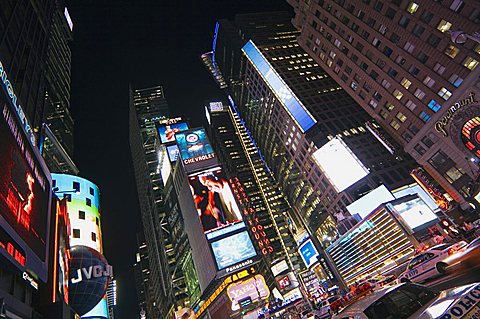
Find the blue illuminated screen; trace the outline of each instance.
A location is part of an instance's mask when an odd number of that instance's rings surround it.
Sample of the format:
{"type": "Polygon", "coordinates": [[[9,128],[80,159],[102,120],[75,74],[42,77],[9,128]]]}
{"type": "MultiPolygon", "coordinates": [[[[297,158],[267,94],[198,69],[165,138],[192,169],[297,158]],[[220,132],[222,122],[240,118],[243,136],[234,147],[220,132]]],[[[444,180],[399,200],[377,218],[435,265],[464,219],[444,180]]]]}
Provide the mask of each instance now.
{"type": "Polygon", "coordinates": [[[175,134],[179,132],[184,131],[189,129],[188,124],[184,122],[179,122],[181,123],[176,123],[167,125],[163,125],[158,127],[158,133],[162,144],[163,143],[171,142],[175,141],[175,134]]]}
{"type": "Polygon", "coordinates": [[[211,243],[211,245],[217,265],[218,269],[221,270],[228,267],[236,264],[253,257],[257,255],[251,240],[246,230],[211,243]]]}
{"type": "Polygon", "coordinates": [[[173,145],[167,146],[167,150],[170,162],[175,162],[178,158],[179,154],[179,150],[177,145],[175,144],[173,145]]]}
{"type": "Polygon", "coordinates": [[[304,261],[306,266],[309,267],[315,263],[316,261],[317,263],[317,258],[319,255],[313,244],[313,243],[310,238],[309,240],[308,240],[300,246],[299,251],[301,256],[304,261]]]}
{"type": "Polygon", "coordinates": [[[275,71],[266,59],[252,41],[248,41],[242,49],[242,50],[270,87],[276,96],[281,102],[293,118],[304,132],[311,128],[316,122],[316,121],[313,117],[297,98],[292,91],[285,83],[275,71]]]}

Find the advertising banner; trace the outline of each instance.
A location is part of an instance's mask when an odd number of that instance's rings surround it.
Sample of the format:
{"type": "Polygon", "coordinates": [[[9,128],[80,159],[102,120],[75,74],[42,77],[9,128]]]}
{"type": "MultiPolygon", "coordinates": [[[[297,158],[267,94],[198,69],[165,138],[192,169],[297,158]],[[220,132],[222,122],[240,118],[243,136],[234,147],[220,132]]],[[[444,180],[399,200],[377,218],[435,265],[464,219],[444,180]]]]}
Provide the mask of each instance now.
{"type": "Polygon", "coordinates": [[[38,275],[45,282],[47,274],[46,270],[47,248],[49,225],[49,216],[51,188],[51,183],[42,159],[38,151],[32,147],[13,112],[0,93],[0,228],[9,235],[9,242],[0,241],[0,253],[15,260],[14,264],[22,270],[26,268],[38,275]]]}
{"type": "Polygon", "coordinates": [[[217,241],[211,242],[211,246],[213,251],[216,263],[219,270],[221,270],[236,264],[253,257],[257,256],[255,249],[246,229],[245,231],[231,235],[225,238],[221,239],[217,241]]]}
{"type": "Polygon", "coordinates": [[[205,233],[212,231],[216,229],[230,224],[242,220],[240,210],[234,198],[232,191],[224,174],[220,168],[214,168],[189,176],[188,178],[195,205],[205,233]]]}
{"type": "Polygon", "coordinates": [[[203,128],[202,128],[176,133],[175,136],[182,160],[187,173],[206,168],[218,165],[216,157],[211,144],[203,128]]]}
{"type": "Polygon", "coordinates": [[[180,123],[175,123],[159,125],[157,128],[158,133],[160,140],[162,144],[170,142],[175,142],[175,134],[179,132],[184,131],[189,129],[188,124],[185,122],[178,122],[180,123]]]}
{"type": "Polygon", "coordinates": [[[307,267],[311,266],[318,261],[318,258],[319,254],[316,249],[311,239],[308,239],[307,241],[300,245],[299,250],[301,256],[307,267]]]}
{"type": "Polygon", "coordinates": [[[242,301],[248,299],[253,302],[260,299],[268,299],[270,295],[270,292],[264,278],[260,273],[248,279],[240,282],[230,284],[227,289],[227,294],[229,298],[232,303],[232,311],[240,310],[242,301]]]}
{"type": "Polygon", "coordinates": [[[167,150],[169,158],[169,159],[171,163],[176,162],[179,156],[179,152],[178,145],[174,144],[175,145],[171,145],[167,146],[167,150]]]}

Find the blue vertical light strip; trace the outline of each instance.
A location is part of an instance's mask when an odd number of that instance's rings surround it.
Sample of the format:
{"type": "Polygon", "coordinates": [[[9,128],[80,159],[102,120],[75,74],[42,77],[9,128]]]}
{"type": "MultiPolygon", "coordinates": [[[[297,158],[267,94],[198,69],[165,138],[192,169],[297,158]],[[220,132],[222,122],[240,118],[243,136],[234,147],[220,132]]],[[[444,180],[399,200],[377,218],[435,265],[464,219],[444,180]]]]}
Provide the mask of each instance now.
{"type": "Polygon", "coordinates": [[[219,23],[217,20],[215,27],[214,35],[213,39],[212,48],[212,62],[215,68],[215,61],[216,45],[218,36],[219,28],[219,23]]]}
{"type": "Polygon", "coordinates": [[[255,68],[290,115],[298,125],[302,131],[304,133],[313,126],[314,126],[317,121],[316,120],[296,96],[290,88],[277,73],[253,42],[251,40],[245,44],[242,50],[245,55],[255,68]]]}

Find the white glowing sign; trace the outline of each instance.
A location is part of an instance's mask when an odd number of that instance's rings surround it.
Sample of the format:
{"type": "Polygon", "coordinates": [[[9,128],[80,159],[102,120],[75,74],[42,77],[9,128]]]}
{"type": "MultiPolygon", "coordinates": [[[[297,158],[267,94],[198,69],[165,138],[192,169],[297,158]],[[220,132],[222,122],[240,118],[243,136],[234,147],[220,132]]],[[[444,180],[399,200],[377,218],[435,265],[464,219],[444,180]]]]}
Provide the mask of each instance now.
{"type": "Polygon", "coordinates": [[[239,301],[249,298],[253,301],[261,299],[268,299],[270,295],[270,292],[263,276],[259,274],[244,281],[237,283],[233,283],[227,287],[227,294],[232,303],[232,310],[235,311],[240,309],[239,301]]]}
{"type": "Polygon", "coordinates": [[[72,21],[67,8],[66,6],[64,10],[64,15],[66,19],[68,24],[71,31],[73,31],[73,21],[72,21]]]}
{"type": "Polygon", "coordinates": [[[338,138],[334,138],[319,149],[312,155],[314,159],[338,192],[341,192],[361,179],[370,173],[367,169],[353,153],[343,141],[338,138]]]}
{"type": "Polygon", "coordinates": [[[381,204],[386,203],[395,199],[395,197],[388,190],[384,185],[381,185],[356,201],[351,204],[347,206],[347,210],[353,215],[357,214],[363,219],[368,215],[381,204]]]}

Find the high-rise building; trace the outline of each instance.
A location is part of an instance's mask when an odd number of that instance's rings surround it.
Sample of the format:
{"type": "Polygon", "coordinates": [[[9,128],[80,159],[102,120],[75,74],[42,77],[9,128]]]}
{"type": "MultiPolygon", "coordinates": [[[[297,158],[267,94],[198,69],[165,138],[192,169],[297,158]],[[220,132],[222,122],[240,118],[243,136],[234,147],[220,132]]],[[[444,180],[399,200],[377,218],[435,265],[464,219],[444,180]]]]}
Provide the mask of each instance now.
{"type": "Polygon", "coordinates": [[[148,289],[149,285],[148,282],[150,270],[149,269],[148,251],[143,232],[139,232],[141,233],[137,233],[137,241],[138,249],[136,253],[135,260],[133,267],[135,283],[136,287],[137,297],[139,312],[143,310],[146,312],[147,307],[148,293],[148,289]]]}
{"type": "Polygon", "coordinates": [[[53,15],[56,9],[54,0],[21,2],[10,0],[6,0],[1,3],[0,27],[2,31],[0,35],[0,66],[4,85],[10,85],[11,92],[15,99],[16,107],[21,105],[22,112],[28,120],[29,128],[38,139],[45,116],[44,106],[45,72],[47,57],[47,51],[53,15]],[[3,75],[4,71],[8,76],[8,80],[3,75]]]}
{"type": "Polygon", "coordinates": [[[327,75],[333,79],[401,145],[413,156],[426,172],[432,176],[444,188],[439,193],[439,199],[458,203],[463,210],[469,208],[471,184],[478,178],[478,155],[471,151],[473,146],[462,147],[470,138],[465,136],[466,142],[461,141],[461,127],[475,116],[463,116],[457,111],[458,129],[451,135],[448,131],[454,113],[458,109],[457,104],[469,106],[476,103],[474,98],[468,103],[469,94],[475,91],[473,81],[465,81],[478,69],[480,45],[472,34],[477,31],[480,20],[480,9],[477,2],[456,0],[427,2],[399,0],[394,1],[346,0],[339,1],[325,0],[312,2],[301,0],[288,0],[295,10],[294,24],[301,32],[297,41],[306,51],[325,71],[327,75]]]}
{"type": "Polygon", "coordinates": [[[255,241],[257,248],[261,253],[264,261],[265,269],[259,270],[266,278],[271,289],[276,288],[276,282],[272,276],[271,266],[275,263],[282,260],[286,261],[290,269],[299,272],[307,270],[298,255],[296,242],[293,235],[296,231],[293,225],[301,223],[291,221],[295,216],[285,197],[276,184],[262,157],[239,116],[227,103],[217,102],[211,102],[206,108],[209,132],[214,148],[227,176],[232,182],[234,192],[238,197],[244,212],[244,217],[253,227],[255,232],[251,235],[261,237],[261,241],[255,241]]]}
{"type": "MultiPolygon", "coordinates": [[[[57,196],[65,199],[67,212],[69,217],[71,229],[70,238],[70,247],[81,246],[86,246],[103,255],[103,247],[101,225],[100,194],[99,188],[93,183],[86,179],[77,176],[65,174],[59,174],[53,173],[52,180],[53,189],[57,196]]],[[[82,318],[91,318],[108,319],[108,313],[107,300],[106,295],[96,304],[92,304],[92,309],[82,316],[82,318]]],[[[77,291],[73,286],[73,279],[69,284],[69,297],[72,304],[76,304],[74,298],[81,298],[83,291],[77,291]]]]}
{"type": "Polygon", "coordinates": [[[117,303],[117,289],[116,280],[112,279],[109,284],[107,289],[106,298],[107,296],[108,315],[108,319],[114,319],[116,311],[115,311],[117,303]]]}
{"type": "Polygon", "coordinates": [[[325,246],[340,233],[344,232],[354,223],[345,209],[347,205],[381,184],[393,189],[412,182],[409,174],[414,162],[393,143],[386,143],[381,136],[386,134],[368,115],[297,43],[296,38],[300,33],[291,26],[289,13],[282,12],[246,15],[237,15],[234,21],[221,20],[216,43],[215,60],[229,86],[229,93],[272,174],[286,196],[296,215],[309,232],[325,246]],[[328,164],[328,158],[333,158],[335,162],[328,164]]]}
{"type": "Polygon", "coordinates": [[[70,90],[71,56],[70,43],[73,38],[72,34],[73,26],[68,10],[63,1],[59,1],[56,5],[56,9],[53,17],[48,46],[46,68],[45,73],[46,77],[45,98],[45,122],[42,133],[42,154],[46,161],[51,172],[77,174],[78,170],[72,160],[73,154],[73,139],[74,123],[71,115],[70,104],[70,90]]]}
{"type": "Polygon", "coordinates": [[[38,150],[40,132],[44,117],[44,72],[47,50],[55,1],[0,1],[0,107],[2,111],[0,117],[0,262],[0,294],[2,315],[9,317],[34,318],[40,315],[33,303],[40,289],[46,284],[48,277],[49,253],[51,234],[51,181],[49,172],[38,150]]]}
{"type": "Polygon", "coordinates": [[[145,310],[147,318],[164,318],[172,316],[178,308],[189,307],[191,300],[191,294],[188,290],[186,279],[183,273],[183,267],[188,259],[189,247],[188,240],[183,229],[183,223],[180,210],[170,176],[175,158],[171,157],[175,152],[171,152],[175,139],[171,127],[178,125],[188,128],[188,124],[180,118],[168,119],[168,106],[161,86],[147,89],[136,90],[130,91],[130,144],[134,166],[146,245],[148,252],[149,269],[148,282],[144,282],[146,286],[146,306],[145,310]]]}

